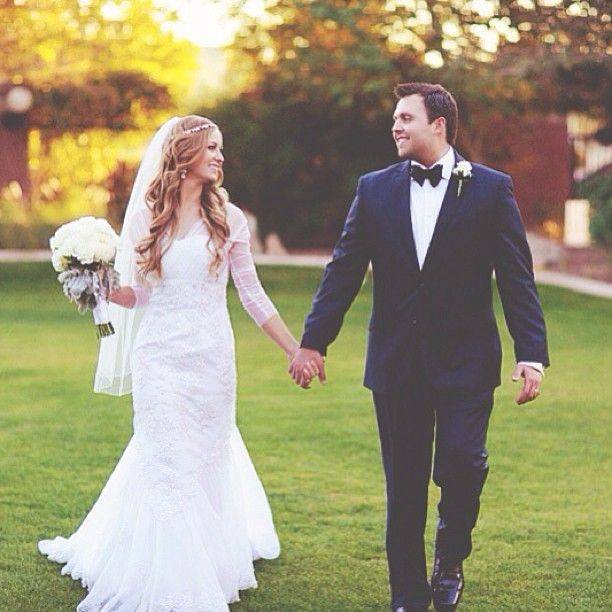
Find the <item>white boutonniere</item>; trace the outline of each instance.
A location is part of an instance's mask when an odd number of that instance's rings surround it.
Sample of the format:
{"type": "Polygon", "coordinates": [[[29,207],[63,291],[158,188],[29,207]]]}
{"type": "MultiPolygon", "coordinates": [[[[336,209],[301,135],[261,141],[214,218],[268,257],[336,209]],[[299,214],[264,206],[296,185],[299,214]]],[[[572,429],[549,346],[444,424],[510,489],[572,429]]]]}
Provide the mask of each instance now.
{"type": "Polygon", "coordinates": [[[458,182],[457,197],[459,197],[461,193],[463,185],[463,182],[471,178],[472,178],[472,166],[469,161],[464,160],[460,160],[455,166],[452,171],[452,174],[458,178],[458,182]]]}

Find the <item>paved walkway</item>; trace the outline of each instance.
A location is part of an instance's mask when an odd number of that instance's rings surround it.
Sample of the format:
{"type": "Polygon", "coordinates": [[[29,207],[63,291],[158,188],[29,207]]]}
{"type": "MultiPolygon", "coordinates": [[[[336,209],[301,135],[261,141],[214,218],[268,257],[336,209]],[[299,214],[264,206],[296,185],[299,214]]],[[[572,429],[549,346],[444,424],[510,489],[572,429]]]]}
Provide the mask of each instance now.
{"type": "MultiPolygon", "coordinates": [[[[571,275],[564,273],[536,268],[535,275],[538,283],[552,285],[589,295],[612,299],[612,283],[608,283],[583,277],[571,275]]],[[[257,254],[253,257],[258,265],[274,265],[308,267],[324,267],[329,260],[331,256],[313,255],[279,255],[257,254]]],[[[50,261],[50,250],[0,250],[0,262],[25,262],[50,261]]]]}
{"type": "MultiPolygon", "coordinates": [[[[608,283],[583,277],[571,275],[564,273],[536,268],[535,272],[536,282],[543,284],[552,285],[569,289],[584,294],[612,299],[612,283],[608,283]]],[[[282,265],[312,267],[323,267],[330,261],[330,256],[304,255],[267,255],[262,254],[254,256],[256,263],[260,265],[282,265]]]]}
{"type": "Polygon", "coordinates": [[[592,279],[549,270],[539,270],[535,269],[535,275],[537,283],[552,285],[565,288],[581,293],[594,296],[612,299],[612,283],[592,279]]]}
{"type": "Polygon", "coordinates": [[[27,262],[50,261],[51,257],[51,250],[14,250],[0,249],[0,262],[27,262]]]}

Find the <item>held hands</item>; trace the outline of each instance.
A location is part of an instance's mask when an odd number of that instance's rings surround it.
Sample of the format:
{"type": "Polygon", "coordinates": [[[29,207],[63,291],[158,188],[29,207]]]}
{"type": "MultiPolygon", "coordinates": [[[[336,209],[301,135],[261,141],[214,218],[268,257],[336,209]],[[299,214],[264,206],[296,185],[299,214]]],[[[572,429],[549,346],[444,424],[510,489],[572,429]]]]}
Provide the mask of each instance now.
{"type": "Polygon", "coordinates": [[[107,297],[109,302],[113,302],[123,307],[128,308],[133,308],[135,304],[136,300],[136,296],[134,291],[131,287],[127,286],[123,286],[118,289],[110,292],[107,297]]]}
{"type": "Polygon", "coordinates": [[[318,351],[305,348],[298,348],[294,354],[288,369],[289,374],[294,379],[295,383],[305,389],[310,388],[311,381],[316,375],[319,379],[321,384],[326,384],[326,379],[324,363],[324,359],[318,351]]]}
{"type": "Polygon", "coordinates": [[[514,382],[518,381],[520,377],[524,378],[524,384],[515,401],[519,405],[532,401],[540,394],[540,389],[543,376],[540,372],[533,368],[523,364],[517,364],[512,375],[512,379],[514,382]]]}

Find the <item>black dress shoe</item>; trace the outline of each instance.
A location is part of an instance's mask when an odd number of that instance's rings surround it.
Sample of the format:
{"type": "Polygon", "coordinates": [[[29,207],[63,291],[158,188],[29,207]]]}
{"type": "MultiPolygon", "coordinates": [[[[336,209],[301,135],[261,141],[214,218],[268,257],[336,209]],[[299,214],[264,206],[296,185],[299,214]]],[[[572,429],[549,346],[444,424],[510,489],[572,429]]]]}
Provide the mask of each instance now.
{"type": "Polygon", "coordinates": [[[464,588],[464,579],[462,565],[461,563],[455,564],[446,563],[442,560],[436,557],[431,582],[434,608],[438,612],[452,612],[456,610],[464,588]]]}

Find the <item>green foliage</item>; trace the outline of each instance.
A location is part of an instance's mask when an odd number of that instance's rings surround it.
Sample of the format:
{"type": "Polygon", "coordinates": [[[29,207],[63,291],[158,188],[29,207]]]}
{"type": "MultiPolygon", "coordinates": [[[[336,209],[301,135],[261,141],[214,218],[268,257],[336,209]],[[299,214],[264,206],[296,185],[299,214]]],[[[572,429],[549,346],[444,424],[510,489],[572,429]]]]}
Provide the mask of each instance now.
{"type": "MultiPolygon", "coordinates": [[[[23,223],[62,223],[86,214],[116,218],[117,199],[123,194],[112,194],[111,190],[115,185],[113,176],[117,171],[118,163],[123,162],[132,166],[139,162],[145,145],[151,137],[151,128],[147,130],[128,130],[117,132],[107,129],[90,129],[77,135],[67,132],[48,139],[45,131],[31,130],[29,143],[31,175],[33,180],[33,194],[30,202],[14,202],[11,213],[8,217],[23,223]]],[[[125,207],[128,199],[124,199],[120,206],[125,207]]]]}
{"type": "Polygon", "coordinates": [[[49,249],[49,239],[55,232],[57,228],[56,224],[3,222],[0,225],[0,249],[49,249]]]}
{"type": "Polygon", "coordinates": [[[603,119],[610,121],[610,106],[612,98],[612,62],[608,60],[599,60],[590,58],[579,61],[558,63],[554,71],[554,78],[557,89],[556,94],[559,101],[558,108],[562,111],[583,111],[587,109],[592,114],[603,119]]]}
{"type": "Polygon", "coordinates": [[[167,26],[175,17],[174,13],[154,0],[127,0],[119,3],[100,0],[75,1],[71,0],[23,0],[0,10],[0,47],[11,51],[3,54],[0,63],[0,79],[16,82],[25,81],[36,89],[52,89],[55,84],[70,82],[76,85],[98,79],[117,71],[137,72],[148,76],[158,84],[167,87],[173,97],[184,95],[188,92],[197,60],[197,50],[193,44],[183,40],[177,40],[167,26]]]}
{"type": "Polygon", "coordinates": [[[266,3],[265,16],[253,16],[244,1],[234,0],[235,15],[243,23],[233,49],[236,69],[250,70],[250,85],[241,96],[233,95],[213,109],[202,109],[218,121],[225,133],[227,146],[226,179],[236,202],[257,212],[264,232],[277,231],[290,247],[333,244],[359,175],[397,161],[390,135],[394,83],[412,80],[441,82],[455,94],[460,110],[459,149],[474,160],[494,163],[500,149],[505,152],[504,136],[488,127],[535,112],[544,113],[579,109],[602,117],[609,90],[609,60],[604,56],[598,36],[604,36],[607,10],[603,2],[590,2],[590,12],[576,6],[565,11],[541,1],[530,7],[512,1],[500,1],[498,14],[486,14],[492,3],[464,3],[442,0],[418,4],[364,0],[282,0],[266,3]],[[570,51],[573,43],[581,51],[574,56],[570,51]]]}
{"type": "Polygon", "coordinates": [[[578,185],[578,195],[589,200],[593,210],[593,212],[590,223],[590,232],[594,240],[607,247],[612,247],[612,168],[608,167],[590,176],[578,185]]]}
{"type": "MultiPolygon", "coordinates": [[[[607,364],[612,317],[612,302],[549,287],[539,287],[550,337],[552,367],[546,372],[542,394],[535,402],[519,407],[512,401],[519,388],[511,383],[512,349],[497,299],[495,305],[504,348],[503,385],[497,389],[487,444],[491,469],[484,491],[472,555],[465,565],[467,582],[464,605],[470,612],[589,611],[609,609],[609,511],[611,500],[609,433],[609,378],[607,364]]],[[[384,544],[384,483],[371,395],[361,385],[371,282],[365,284],[327,358],[328,384],[305,391],[295,388],[287,376],[285,357],[246,316],[233,290],[228,292],[237,348],[238,376],[238,417],[241,431],[270,500],[283,551],[278,560],[256,562],[259,589],[243,593],[231,610],[255,612],[337,612],[387,610],[389,605],[384,544]]],[[[60,566],[47,560],[35,549],[38,539],[72,533],[90,509],[132,435],[131,398],[115,398],[91,392],[98,347],[90,316],[79,316],[63,295],[50,264],[0,265],[1,306],[0,313],[0,495],[2,514],[0,525],[0,610],[38,612],[73,610],[85,594],[78,581],[60,575],[60,566]]],[[[263,283],[291,329],[298,334],[322,271],[316,269],[261,268],[263,283]]],[[[431,485],[426,548],[430,564],[439,490],[431,485]]]]}
{"type": "Polygon", "coordinates": [[[395,161],[392,141],[389,136],[390,123],[388,115],[365,116],[358,105],[346,108],[315,103],[311,101],[279,101],[272,105],[243,98],[222,104],[215,110],[203,109],[202,113],[213,117],[224,133],[226,183],[233,201],[257,214],[262,235],[275,230],[289,247],[302,247],[328,245],[334,242],[346,213],[358,176],[366,170],[373,170],[395,161]]]}
{"type": "Polygon", "coordinates": [[[113,201],[107,182],[120,161],[136,164],[154,129],[172,113],[180,114],[188,111],[183,101],[191,91],[198,64],[198,49],[193,43],[177,39],[169,27],[175,18],[174,12],[155,0],[129,0],[118,2],[103,0],[23,0],[4,6],[0,12],[0,47],[5,50],[0,59],[0,80],[29,86],[34,93],[29,146],[30,170],[33,188],[31,200],[11,207],[0,202],[4,219],[17,219],[21,224],[60,223],[85,214],[106,216],[108,203],[113,201]]]}
{"type": "Polygon", "coordinates": [[[58,83],[35,92],[34,106],[29,118],[30,126],[45,130],[49,134],[59,134],[70,131],[79,132],[93,128],[99,128],[117,131],[136,128],[144,117],[156,116],[160,109],[172,109],[173,103],[167,87],[160,85],[143,73],[130,71],[117,71],[108,73],[103,77],[94,76],[79,84],[69,81],[58,83]]]}
{"type": "MultiPolygon", "coordinates": [[[[264,17],[251,13],[248,0],[231,0],[235,15],[243,24],[236,44],[248,54],[257,57],[269,67],[282,70],[298,64],[317,64],[306,59],[327,51],[327,64],[333,73],[338,64],[372,69],[392,62],[396,68],[428,62],[432,65],[441,65],[440,61],[459,59],[465,67],[492,61],[500,49],[519,45],[529,52],[542,46],[548,54],[566,55],[575,47],[583,57],[588,54],[606,56],[609,37],[609,7],[605,0],[590,0],[585,6],[565,1],[562,7],[547,0],[536,0],[530,3],[507,0],[468,3],[451,0],[434,0],[426,2],[378,2],[371,0],[280,0],[266,3],[264,17]]],[[[314,75],[324,74],[315,69],[314,75]]]]}

